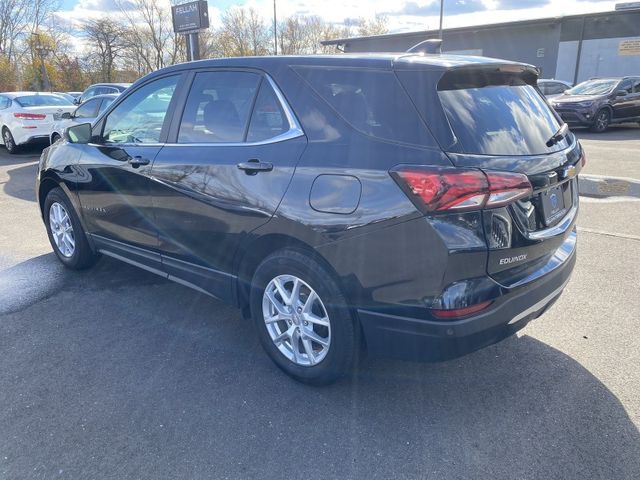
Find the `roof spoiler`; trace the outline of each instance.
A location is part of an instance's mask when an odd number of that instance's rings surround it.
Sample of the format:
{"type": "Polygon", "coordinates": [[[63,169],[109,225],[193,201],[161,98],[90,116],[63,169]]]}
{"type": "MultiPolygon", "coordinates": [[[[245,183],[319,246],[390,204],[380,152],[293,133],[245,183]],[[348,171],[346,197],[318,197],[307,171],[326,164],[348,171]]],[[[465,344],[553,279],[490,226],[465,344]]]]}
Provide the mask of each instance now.
{"type": "Polygon", "coordinates": [[[440,54],[441,52],[442,39],[429,39],[421,42],[415,45],[406,51],[406,53],[411,53],[434,54],[440,54]]]}

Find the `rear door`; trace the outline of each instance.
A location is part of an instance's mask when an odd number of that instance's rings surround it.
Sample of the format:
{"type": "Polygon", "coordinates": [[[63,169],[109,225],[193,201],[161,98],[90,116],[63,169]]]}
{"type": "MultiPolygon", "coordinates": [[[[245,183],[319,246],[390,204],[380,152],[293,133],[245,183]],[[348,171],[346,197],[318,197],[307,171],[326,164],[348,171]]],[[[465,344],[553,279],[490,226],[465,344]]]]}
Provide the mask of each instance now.
{"type": "Polygon", "coordinates": [[[192,84],[182,112],[176,112],[170,134],[170,140],[155,159],[151,174],[158,186],[154,189],[153,206],[159,233],[159,247],[163,256],[163,267],[169,273],[223,299],[231,298],[233,260],[238,246],[246,236],[272,217],[289,184],[297,162],[307,142],[294,116],[275,85],[268,77],[258,72],[239,70],[214,70],[194,72],[192,84]]]}

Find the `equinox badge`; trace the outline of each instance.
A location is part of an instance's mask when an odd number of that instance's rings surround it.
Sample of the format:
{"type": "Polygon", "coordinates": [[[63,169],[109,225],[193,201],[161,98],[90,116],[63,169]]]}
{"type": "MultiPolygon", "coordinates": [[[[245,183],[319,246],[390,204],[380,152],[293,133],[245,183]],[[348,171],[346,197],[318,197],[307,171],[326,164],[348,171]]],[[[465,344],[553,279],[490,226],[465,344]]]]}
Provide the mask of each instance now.
{"type": "Polygon", "coordinates": [[[499,260],[499,264],[502,265],[506,265],[522,261],[526,259],[527,258],[527,254],[521,254],[521,255],[510,257],[503,258],[499,260]]]}

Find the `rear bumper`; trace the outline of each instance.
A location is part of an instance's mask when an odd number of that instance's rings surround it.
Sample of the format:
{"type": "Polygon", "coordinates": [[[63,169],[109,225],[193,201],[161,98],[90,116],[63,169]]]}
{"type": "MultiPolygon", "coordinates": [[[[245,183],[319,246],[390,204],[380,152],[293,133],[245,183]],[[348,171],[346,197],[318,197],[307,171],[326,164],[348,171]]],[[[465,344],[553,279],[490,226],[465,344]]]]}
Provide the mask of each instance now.
{"type": "Polygon", "coordinates": [[[540,316],[557,300],[568,281],[575,265],[576,256],[575,247],[563,263],[535,281],[508,290],[502,295],[485,311],[479,314],[456,321],[437,321],[403,317],[363,309],[358,311],[368,350],[371,354],[389,356],[411,360],[435,361],[458,357],[506,338],[522,328],[530,321],[540,316]]]}

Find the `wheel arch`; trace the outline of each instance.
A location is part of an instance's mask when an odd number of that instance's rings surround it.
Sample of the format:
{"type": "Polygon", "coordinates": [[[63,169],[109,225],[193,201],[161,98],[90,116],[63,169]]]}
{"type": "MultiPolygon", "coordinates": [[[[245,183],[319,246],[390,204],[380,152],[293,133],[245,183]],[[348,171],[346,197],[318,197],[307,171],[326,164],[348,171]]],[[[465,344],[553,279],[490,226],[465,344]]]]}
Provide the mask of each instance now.
{"type": "Polygon", "coordinates": [[[237,275],[234,285],[234,298],[245,319],[250,318],[250,305],[249,298],[251,281],[256,270],[260,263],[271,254],[279,250],[290,249],[300,252],[309,256],[325,267],[336,283],[347,303],[347,307],[351,313],[352,317],[359,332],[359,348],[363,351],[367,350],[366,340],[358,314],[357,309],[353,307],[350,297],[342,279],[330,262],[313,247],[299,239],[283,234],[271,233],[257,238],[243,249],[245,253],[239,258],[236,271],[237,275]]]}
{"type": "Polygon", "coordinates": [[[243,248],[244,252],[240,257],[238,261],[236,270],[237,278],[234,297],[239,307],[244,310],[248,304],[249,290],[254,273],[261,262],[268,256],[277,251],[286,249],[295,250],[308,255],[325,267],[335,280],[344,296],[349,301],[346,290],[340,277],[329,261],[310,245],[294,237],[284,234],[274,233],[270,233],[257,238],[243,248]]]}

